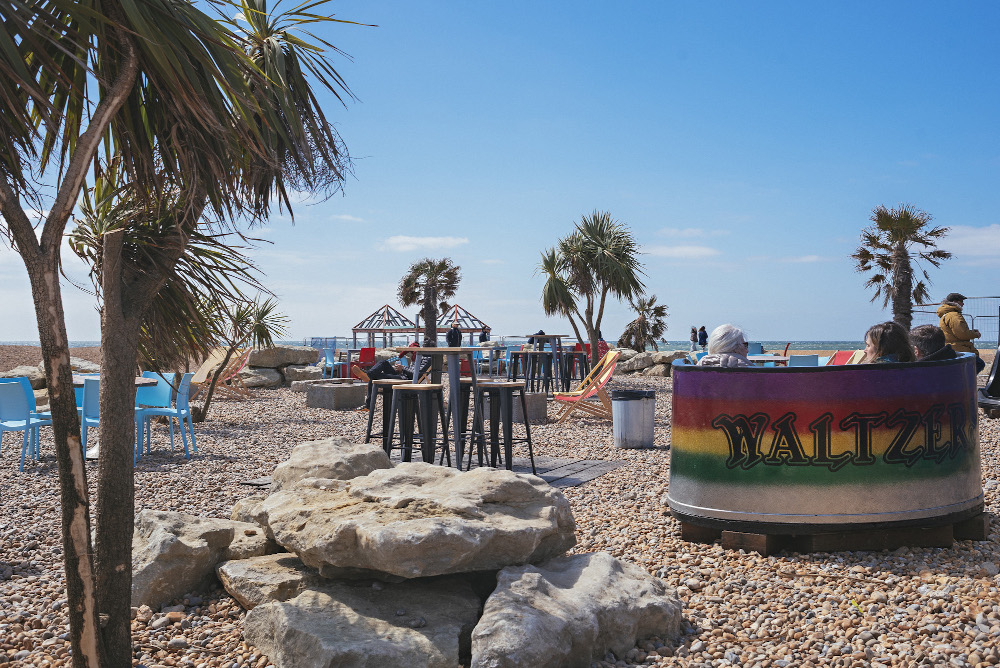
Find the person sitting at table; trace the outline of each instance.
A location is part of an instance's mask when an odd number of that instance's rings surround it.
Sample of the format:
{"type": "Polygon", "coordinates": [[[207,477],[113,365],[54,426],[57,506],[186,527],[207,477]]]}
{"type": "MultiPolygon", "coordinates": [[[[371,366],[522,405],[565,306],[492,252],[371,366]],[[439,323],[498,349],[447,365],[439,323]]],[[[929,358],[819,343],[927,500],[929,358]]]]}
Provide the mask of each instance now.
{"type": "MultiPolygon", "coordinates": [[[[413,380],[412,369],[405,363],[407,355],[412,355],[415,359],[415,352],[404,352],[399,356],[398,361],[388,360],[382,360],[369,369],[367,373],[369,380],[391,379],[396,380],[413,380]]],[[[417,377],[419,379],[429,372],[433,359],[429,356],[425,356],[422,360],[419,373],[417,377]]],[[[408,347],[419,347],[419,343],[415,341],[408,347]]],[[[366,394],[365,407],[368,407],[368,398],[366,394]]]]}
{"type": "Polygon", "coordinates": [[[707,340],[707,354],[697,361],[699,366],[715,366],[727,368],[744,367],[752,367],[752,363],[747,357],[748,348],[747,337],[742,329],[732,324],[724,324],[715,328],[707,340]]]}
{"type": "Polygon", "coordinates": [[[909,331],[909,336],[917,361],[932,361],[952,359],[957,357],[955,350],[946,342],[944,332],[937,325],[925,324],[913,328],[909,331]]]}
{"type": "Polygon", "coordinates": [[[872,364],[906,362],[915,362],[914,352],[906,328],[892,320],[874,325],[865,334],[865,356],[861,363],[872,364]]]}
{"type": "Polygon", "coordinates": [[[535,336],[544,336],[545,332],[541,329],[533,335],[527,339],[527,344],[530,349],[540,349],[544,348],[545,341],[544,339],[540,339],[536,342],[535,336]]]}
{"type": "Polygon", "coordinates": [[[490,334],[491,330],[488,326],[484,326],[479,336],[479,343],[485,343],[490,341],[490,334]]]}

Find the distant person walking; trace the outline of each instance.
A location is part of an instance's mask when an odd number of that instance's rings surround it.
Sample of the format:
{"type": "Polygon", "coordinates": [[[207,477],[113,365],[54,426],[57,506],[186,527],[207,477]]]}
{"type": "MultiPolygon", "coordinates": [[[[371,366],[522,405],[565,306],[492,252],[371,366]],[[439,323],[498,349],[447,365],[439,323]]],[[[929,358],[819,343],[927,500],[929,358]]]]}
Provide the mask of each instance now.
{"type": "Polygon", "coordinates": [[[949,293],[938,308],[937,313],[940,319],[939,325],[944,334],[946,343],[956,352],[970,352],[976,354],[976,366],[977,374],[985,368],[985,363],[979,356],[978,351],[972,343],[974,339],[982,337],[979,330],[969,328],[963,316],[962,311],[966,297],[960,293],[949,293]]]}
{"type": "Polygon", "coordinates": [[[703,352],[707,350],[708,338],[709,338],[708,334],[704,325],[699,328],[697,335],[698,335],[698,345],[702,348],[703,352]]]}
{"type": "Polygon", "coordinates": [[[452,327],[446,334],[446,342],[448,347],[461,347],[462,337],[462,333],[459,327],[458,321],[454,321],[452,327]]]}
{"type": "Polygon", "coordinates": [[[698,340],[698,331],[696,326],[692,326],[690,336],[690,351],[695,353],[696,349],[698,340]]]}

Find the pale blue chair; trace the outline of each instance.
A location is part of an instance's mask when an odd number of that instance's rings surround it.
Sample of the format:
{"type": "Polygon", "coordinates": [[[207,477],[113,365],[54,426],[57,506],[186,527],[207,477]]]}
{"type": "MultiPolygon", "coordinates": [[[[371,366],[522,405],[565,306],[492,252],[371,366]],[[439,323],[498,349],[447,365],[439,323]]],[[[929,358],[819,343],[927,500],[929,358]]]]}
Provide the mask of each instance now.
{"type": "MultiPolygon", "coordinates": [[[[145,378],[157,379],[157,385],[139,388],[136,393],[135,421],[136,427],[136,449],[135,456],[136,460],[141,456],[144,437],[146,442],[146,452],[149,453],[151,436],[150,416],[145,413],[148,408],[170,408],[174,388],[171,381],[161,374],[154,371],[146,371],[141,375],[145,378]]],[[[171,442],[173,439],[173,421],[168,421],[171,434],[171,442]]]]}
{"type": "Polygon", "coordinates": [[[85,377],[80,410],[81,430],[81,438],[82,448],[85,454],[88,447],[86,445],[88,433],[90,427],[99,427],[99,410],[100,378],[85,377]]]}
{"type": "Polygon", "coordinates": [[[338,370],[337,377],[343,376],[343,369],[347,366],[347,362],[342,362],[336,361],[335,349],[329,348],[324,348],[323,351],[324,356],[323,369],[323,377],[326,377],[328,370],[331,378],[334,377],[334,369],[338,370]]]}
{"type": "Polygon", "coordinates": [[[151,417],[162,416],[166,417],[171,425],[171,450],[174,446],[172,422],[176,418],[179,424],[186,458],[191,458],[186,435],[190,433],[192,449],[197,453],[197,449],[189,403],[190,386],[193,373],[185,373],[178,386],[175,399],[174,407],[152,407],[142,409],[143,419],[148,421],[151,417]]]}
{"type": "Polygon", "coordinates": [[[758,342],[748,342],[748,355],[758,355],[763,354],[763,350],[762,343],[758,342]]]}
{"type": "Polygon", "coordinates": [[[808,366],[813,367],[818,366],[818,361],[819,357],[818,354],[808,354],[804,355],[792,355],[789,357],[788,364],[789,367],[797,367],[808,366]]]}
{"type": "MultiPolygon", "coordinates": [[[[34,403],[34,395],[31,391],[32,402],[28,400],[21,382],[17,378],[4,379],[0,384],[0,445],[2,445],[2,435],[8,431],[24,431],[19,470],[23,470],[25,458],[30,450],[37,457],[38,428],[42,426],[48,426],[52,424],[50,418],[42,418],[29,407],[34,403]]],[[[26,385],[30,391],[30,382],[26,385]]]]}
{"type": "Polygon", "coordinates": [[[33,458],[37,459],[39,456],[39,435],[40,427],[45,426],[51,426],[51,412],[38,412],[34,391],[27,377],[22,376],[11,378],[0,378],[0,382],[18,382],[24,391],[29,410],[29,414],[33,421],[37,423],[31,433],[29,448],[33,458]]]}

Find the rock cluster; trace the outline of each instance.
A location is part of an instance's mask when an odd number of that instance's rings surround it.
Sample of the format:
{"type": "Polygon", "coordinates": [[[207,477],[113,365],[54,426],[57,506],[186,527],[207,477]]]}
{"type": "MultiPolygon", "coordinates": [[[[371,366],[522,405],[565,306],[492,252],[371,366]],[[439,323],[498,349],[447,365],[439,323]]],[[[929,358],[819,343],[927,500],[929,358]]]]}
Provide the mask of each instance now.
{"type": "Polygon", "coordinates": [[[686,357],[687,353],[683,351],[661,352],[652,352],[648,351],[639,353],[629,349],[619,349],[621,356],[615,370],[615,375],[637,375],[661,377],[670,377],[671,364],[676,360],[686,357]]]}
{"type": "Polygon", "coordinates": [[[252,351],[246,367],[240,373],[240,378],[247,387],[277,387],[289,384],[294,381],[318,379],[322,374],[322,368],[316,365],[320,353],[317,349],[307,346],[276,345],[272,347],[252,351]]]}
{"type": "Polygon", "coordinates": [[[502,666],[587,664],[611,651],[623,654],[644,638],[676,636],[680,631],[680,602],[663,581],[606,553],[564,554],[576,544],[575,523],[565,496],[539,478],[486,467],[463,473],[425,463],[392,464],[380,448],[336,438],[300,444],[274,472],[269,496],[241,501],[233,510],[233,520],[215,520],[146,511],[137,517],[133,605],[154,607],[207,585],[214,572],[229,593],[247,609],[243,636],[277,667],[312,665],[502,666]]]}

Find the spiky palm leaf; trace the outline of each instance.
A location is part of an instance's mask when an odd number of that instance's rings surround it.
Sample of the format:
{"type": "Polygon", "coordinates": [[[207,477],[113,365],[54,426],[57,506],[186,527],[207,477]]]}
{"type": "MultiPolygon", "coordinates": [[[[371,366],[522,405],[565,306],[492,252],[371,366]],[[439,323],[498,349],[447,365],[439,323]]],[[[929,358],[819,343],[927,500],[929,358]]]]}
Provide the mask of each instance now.
{"type": "Polygon", "coordinates": [[[436,326],[439,309],[443,311],[449,309],[448,300],[455,296],[461,277],[461,270],[448,257],[440,260],[425,258],[412,264],[400,281],[397,292],[398,301],[403,307],[421,304],[421,312],[424,319],[424,337],[436,340],[436,326]]]}
{"type": "Polygon", "coordinates": [[[632,304],[633,308],[637,314],[637,318],[628,324],[619,339],[618,346],[631,348],[639,352],[644,351],[650,345],[658,351],[658,340],[662,338],[667,329],[666,319],[668,307],[663,304],[656,304],[656,294],[647,297],[639,297],[632,304]]]}
{"type": "Polygon", "coordinates": [[[894,319],[908,329],[911,323],[913,302],[921,303],[929,298],[928,287],[930,279],[927,269],[919,263],[923,261],[937,268],[941,262],[951,257],[952,253],[937,248],[937,244],[950,230],[946,227],[930,227],[931,215],[908,204],[901,204],[896,208],[890,209],[881,204],[874,209],[870,220],[874,223],[861,232],[861,244],[851,256],[859,273],[872,272],[864,286],[874,290],[873,302],[881,297],[883,309],[891,303],[894,319]],[[920,272],[922,279],[914,281],[914,268],[920,272]]]}

